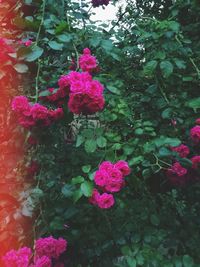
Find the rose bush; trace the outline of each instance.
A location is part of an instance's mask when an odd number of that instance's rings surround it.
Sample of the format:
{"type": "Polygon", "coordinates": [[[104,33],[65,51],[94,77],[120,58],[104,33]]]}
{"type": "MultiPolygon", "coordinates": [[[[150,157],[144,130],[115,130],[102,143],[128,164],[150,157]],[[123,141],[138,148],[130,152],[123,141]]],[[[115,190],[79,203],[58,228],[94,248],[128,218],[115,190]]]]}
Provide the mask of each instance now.
{"type": "MultiPolygon", "coordinates": [[[[35,204],[36,219],[34,223],[33,234],[35,239],[45,235],[61,236],[68,241],[67,253],[61,256],[64,266],[99,267],[116,266],[121,267],[144,266],[185,267],[200,266],[200,260],[198,252],[199,236],[200,195],[199,184],[200,173],[199,166],[200,149],[199,112],[200,105],[198,92],[200,72],[199,65],[200,61],[199,54],[200,43],[197,38],[200,26],[199,16],[200,6],[197,1],[128,1],[125,10],[119,7],[118,18],[109,28],[105,23],[94,26],[90,19],[92,7],[109,8],[108,2],[114,3],[119,1],[81,1],[81,6],[75,1],[62,1],[58,3],[51,0],[28,1],[23,5],[35,11],[30,15],[25,8],[23,18],[15,23],[25,29],[24,38],[17,51],[17,59],[25,64],[30,77],[23,96],[16,96],[11,104],[16,117],[22,126],[29,129],[27,136],[28,146],[32,146],[27,157],[40,166],[31,177],[40,195],[35,204]]],[[[41,259],[48,267],[48,258],[41,259]]]]}

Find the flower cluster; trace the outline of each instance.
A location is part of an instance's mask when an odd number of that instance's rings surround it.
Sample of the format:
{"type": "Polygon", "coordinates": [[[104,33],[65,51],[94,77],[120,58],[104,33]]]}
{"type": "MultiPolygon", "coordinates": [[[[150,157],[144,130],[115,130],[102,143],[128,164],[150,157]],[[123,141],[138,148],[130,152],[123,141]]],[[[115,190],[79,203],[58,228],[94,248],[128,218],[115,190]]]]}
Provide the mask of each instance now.
{"type": "Polygon", "coordinates": [[[185,158],[189,155],[190,151],[188,147],[189,146],[187,146],[183,144],[180,145],[175,147],[171,147],[171,150],[177,152],[178,154],[181,158],[185,158]]]}
{"type": "Polygon", "coordinates": [[[28,267],[29,265],[29,263],[32,253],[31,249],[26,247],[24,247],[18,250],[19,251],[14,250],[10,250],[10,251],[6,253],[6,255],[2,257],[2,261],[3,267],[28,267]]]}
{"type": "Polygon", "coordinates": [[[93,114],[103,109],[104,107],[105,101],[103,96],[103,92],[104,88],[100,82],[96,80],[93,80],[91,75],[87,72],[81,72],[83,73],[76,72],[72,72],[68,75],[70,82],[70,90],[68,106],[69,110],[73,113],[77,114],[81,114],[81,113],[85,115],[89,114],[93,114]]]}
{"type": "Polygon", "coordinates": [[[29,129],[34,126],[47,126],[49,125],[55,121],[62,118],[63,116],[63,112],[62,108],[58,108],[54,110],[49,110],[44,106],[37,103],[32,105],[28,102],[28,99],[24,96],[18,96],[13,99],[12,104],[12,110],[16,112],[18,119],[19,124],[25,128],[29,129]]]}
{"type": "Polygon", "coordinates": [[[18,250],[12,250],[6,253],[2,258],[2,263],[3,267],[51,267],[55,266],[60,267],[64,267],[64,265],[63,264],[59,262],[59,257],[66,251],[67,245],[67,241],[62,238],[56,239],[51,236],[50,237],[38,239],[35,244],[35,250],[34,257],[31,256],[34,254],[33,253],[30,248],[25,247],[18,250]],[[32,261],[32,257],[33,258],[33,263],[32,261]]]}
{"type": "Polygon", "coordinates": [[[100,7],[98,6],[106,5],[107,6],[109,4],[110,0],[92,0],[92,3],[93,7],[100,7]]]}
{"type": "Polygon", "coordinates": [[[91,51],[87,48],[86,47],[83,51],[83,55],[81,57],[80,55],[79,61],[79,65],[82,70],[82,71],[91,72],[95,69],[97,68],[97,61],[95,57],[91,55],[91,51]]]}
{"type": "MultiPolygon", "coordinates": [[[[172,165],[167,171],[167,175],[171,183],[175,185],[184,185],[189,181],[195,180],[199,179],[198,170],[200,167],[200,155],[194,155],[193,157],[189,158],[187,159],[189,159],[191,163],[191,167],[190,168],[186,168],[181,165],[181,162],[175,161],[172,165]]],[[[189,147],[183,144],[180,145],[175,147],[171,147],[171,150],[177,153],[180,158],[187,158],[190,153],[190,151],[189,147]]],[[[199,143],[200,141],[200,126],[196,125],[190,131],[190,136],[195,145],[199,143]]],[[[197,119],[195,122],[198,124],[200,123],[200,119],[197,119]]]]}
{"type": "Polygon", "coordinates": [[[120,191],[124,185],[125,184],[124,177],[130,174],[130,169],[127,162],[121,160],[114,164],[108,161],[103,162],[99,167],[99,170],[95,172],[94,180],[95,184],[105,193],[101,194],[100,194],[97,189],[94,189],[93,192],[92,196],[89,200],[92,204],[96,205],[100,208],[102,209],[106,209],[112,207],[114,204],[114,198],[112,194],[110,193],[115,193],[120,191]]]}
{"type": "Polygon", "coordinates": [[[62,253],[66,251],[67,243],[63,238],[55,239],[51,236],[46,238],[41,238],[37,240],[35,245],[36,257],[40,257],[45,256],[50,257],[48,258],[58,259],[62,253]]]}
{"type": "Polygon", "coordinates": [[[91,55],[91,51],[87,48],[85,48],[82,54],[79,59],[79,67],[83,72],[72,71],[65,75],[63,75],[59,78],[58,83],[59,88],[57,90],[53,88],[49,88],[48,90],[51,94],[45,97],[41,97],[41,99],[45,99],[59,107],[60,107],[66,102],[69,96],[68,107],[71,112],[75,114],[81,114],[86,115],[93,114],[100,111],[104,108],[105,102],[103,94],[104,88],[102,84],[98,81],[93,79],[91,73],[97,71],[98,67],[96,58],[91,55]]]}

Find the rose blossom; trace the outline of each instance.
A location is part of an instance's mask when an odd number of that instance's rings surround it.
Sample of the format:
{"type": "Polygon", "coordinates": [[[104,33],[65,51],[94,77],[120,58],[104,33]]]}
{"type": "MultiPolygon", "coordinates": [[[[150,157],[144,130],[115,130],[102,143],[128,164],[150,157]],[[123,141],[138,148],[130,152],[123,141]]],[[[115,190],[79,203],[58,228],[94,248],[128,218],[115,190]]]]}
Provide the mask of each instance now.
{"type": "Polygon", "coordinates": [[[98,197],[97,204],[99,208],[103,209],[107,209],[111,208],[114,204],[115,200],[114,202],[114,198],[112,194],[104,193],[98,197]]]}
{"type": "Polygon", "coordinates": [[[180,177],[185,175],[187,173],[187,169],[181,166],[182,165],[178,162],[176,162],[171,166],[172,167],[168,169],[168,174],[176,175],[180,177]]]}
{"type": "Polygon", "coordinates": [[[89,202],[94,205],[97,205],[100,194],[97,189],[93,189],[92,195],[89,199],[89,202]]]}
{"type": "Polygon", "coordinates": [[[121,171],[122,175],[125,176],[126,176],[130,174],[131,170],[127,162],[122,160],[119,160],[114,166],[121,171]]]}
{"type": "Polygon", "coordinates": [[[192,140],[196,143],[199,143],[200,141],[200,126],[198,125],[194,127],[190,130],[190,135],[192,140]]]}
{"type": "Polygon", "coordinates": [[[35,245],[35,249],[37,258],[39,257],[46,256],[50,258],[58,259],[61,254],[66,251],[67,243],[67,241],[62,238],[56,239],[51,236],[46,238],[41,238],[36,241],[35,245]]]}
{"type": "Polygon", "coordinates": [[[189,148],[185,145],[183,144],[180,145],[175,147],[171,147],[171,150],[176,152],[178,153],[180,157],[184,158],[187,157],[190,152],[189,148]]]}

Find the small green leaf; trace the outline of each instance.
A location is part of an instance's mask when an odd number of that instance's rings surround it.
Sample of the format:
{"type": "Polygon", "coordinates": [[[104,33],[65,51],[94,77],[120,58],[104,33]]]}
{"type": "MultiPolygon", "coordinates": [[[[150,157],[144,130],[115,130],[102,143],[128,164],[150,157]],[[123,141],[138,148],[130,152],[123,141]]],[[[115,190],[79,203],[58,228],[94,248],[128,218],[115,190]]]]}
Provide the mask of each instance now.
{"type": "Polygon", "coordinates": [[[62,35],[58,35],[57,38],[60,40],[58,41],[65,42],[70,42],[72,40],[72,36],[69,34],[60,34],[62,35]]]}
{"type": "Polygon", "coordinates": [[[182,166],[186,168],[191,167],[192,167],[192,161],[186,158],[180,158],[179,161],[182,166]]]}
{"type": "Polygon", "coordinates": [[[126,259],[127,259],[128,266],[131,267],[136,267],[136,260],[135,259],[131,257],[127,257],[126,259]]]}
{"type": "Polygon", "coordinates": [[[143,130],[142,128],[138,128],[133,132],[137,135],[142,135],[144,131],[143,130]]]}
{"type": "Polygon", "coordinates": [[[84,141],[84,137],[80,135],[78,135],[76,141],[76,147],[79,147],[84,141]]]}
{"type": "Polygon", "coordinates": [[[89,173],[91,169],[91,165],[86,165],[82,167],[82,171],[85,173],[89,173]]]}
{"type": "Polygon", "coordinates": [[[89,140],[88,139],[85,143],[85,148],[86,152],[91,153],[92,153],[96,150],[97,146],[96,141],[93,139],[89,140]]]}
{"type": "Polygon", "coordinates": [[[159,156],[164,157],[171,156],[172,155],[172,151],[168,149],[165,147],[161,147],[159,150],[159,156]]]}
{"type": "Polygon", "coordinates": [[[79,176],[72,178],[72,183],[73,185],[78,184],[84,182],[84,177],[80,176],[79,176]]]}
{"type": "Polygon", "coordinates": [[[186,62],[182,60],[175,58],[174,61],[176,65],[179,69],[186,69],[186,62]]]}
{"type": "Polygon", "coordinates": [[[102,137],[98,137],[96,141],[97,141],[97,143],[98,147],[103,148],[106,146],[107,142],[106,138],[102,137]]]}
{"type": "Polygon", "coordinates": [[[83,195],[82,191],[79,189],[77,190],[73,193],[73,200],[75,204],[83,195]]]}
{"type": "Polygon", "coordinates": [[[156,68],[158,63],[156,60],[151,60],[153,61],[149,61],[144,67],[144,74],[148,76],[152,75],[156,68]]]}
{"type": "Polygon", "coordinates": [[[186,103],[186,107],[187,106],[191,108],[196,109],[200,108],[200,97],[192,99],[186,103]]]}
{"type": "Polygon", "coordinates": [[[160,64],[160,68],[162,72],[164,78],[168,78],[173,72],[173,66],[171,62],[166,60],[167,61],[162,61],[160,64]]]}
{"type": "Polygon", "coordinates": [[[101,42],[101,46],[107,51],[105,52],[110,52],[112,50],[113,46],[112,41],[110,40],[102,40],[101,42]]]}
{"type": "Polygon", "coordinates": [[[161,115],[163,119],[170,119],[172,115],[172,109],[170,108],[168,108],[164,110],[161,115]]]}
{"type": "Polygon", "coordinates": [[[130,247],[126,246],[123,246],[121,249],[121,251],[124,256],[131,255],[131,251],[130,247]]]}
{"type": "Polygon", "coordinates": [[[112,93],[118,95],[120,95],[120,93],[119,89],[115,88],[117,87],[111,86],[108,85],[106,88],[112,93]]]}
{"type": "Polygon", "coordinates": [[[81,190],[84,196],[89,197],[92,195],[93,186],[91,182],[85,181],[85,182],[81,184],[81,190]]]}
{"type": "Polygon", "coordinates": [[[193,259],[188,255],[184,255],[183,258],[183,263],[184,267],[192,267],[194,262],[193,263],[193,259]]]}
{"type": "Polygon", "coordinates": [[[26,73],[28,70],[28,66],[25,64],[19,63],[14,65],[14,69],[19,73],[26,73]]]}
{"type": "Polygon", "coordinates": [[[41,48],[37,46],[33,47],[31,52],[25,57],[26,61],[30,62],[34,61],[40,57],[43,53],[44,50],[41,48]]]}
{"type": "Polygon", "coordinates": [[[133,158],[129,161],[130,166],[139,164],[140,163],[144,160],[144,157],[142,156],[138,156],[133,158]]]}
{"type": "Polygon", "coordinates": [[[66,197],[71,197],[73,194],[74,186],[72,185],[66,184],[62,187],[62,191],[61,189],[63,195],[66,197]]]}
{"type": "Polygon", "coordinates": [[[63,46],[64,45],[55,41],[51,41],[47,44],[54,50],[62,50],[63,46]]]}

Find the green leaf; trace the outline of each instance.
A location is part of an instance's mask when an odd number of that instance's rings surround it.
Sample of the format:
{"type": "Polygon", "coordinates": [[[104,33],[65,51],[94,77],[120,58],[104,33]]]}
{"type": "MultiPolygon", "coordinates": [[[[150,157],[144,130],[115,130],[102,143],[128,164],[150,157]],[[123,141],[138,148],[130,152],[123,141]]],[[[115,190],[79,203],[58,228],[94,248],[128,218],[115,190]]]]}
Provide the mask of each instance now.
{"type": "Polygon", "coordinates": [[[85,173],[89,173],[91,169],[91,165],[86,165],[82,167],[82,171],[85,173]]]}
{"type": "Polygon", "coordinates": [[[137,135],[142,135],[144,131],[143,130],[142,128],[138,128],[133,132],[137,135]]]}
{"type": "Polygon", "coordinates": [[[172,115],[172,109],[170,108],[168,108],[164,110],[161,115],[163,119],[170,119],[172,115]]]}
{"type": "Polygon", "coordinates": [[[152,75],[156,68],[158,63],[156,60],[151,60],[153,61],[149,61],[144,67],[144,74],[148,76],[152,75]]]}
{"type": "Polygon", "coordinates": [[[175,32],[178,32],[180,28],[180,24],[178,22],[174,21],[170,21],[169,24],[169,28],[175,32]]]}
{"type": "Polygon", "coordinates": [[[83,195],[82,191],[79,189],[77,190],[73,193],[73,200],[75,204],[83,195]]]}
{"type": "Polygon", "coordinates": [[[186,103],[186,107],[187,106],[191,108],[196,109],[200,108],[200,97],[192,99],[186,103]]]}
{"type": "Polygon", "coordinates": [[[139,156],[132,158],[129,162],[130,166],[135,165],[136,165],[142,162],[144,158],[143,156],[139,156]]]}
{"type": "Polygon", "coordinates": [[[28,70],[28,66],[25,64],[19,63],[14,65],[14,69],[19,73],[26,73],[28,70]]]}
{"type": "Polygon", "coordinates": [[[107,85],[107,87],[106,87],[109,91],[113,93],[113,94],[120,95],[120,93],[119,89],[115,88],[117,87],[107,85]]]}
{"type": "Polygon", "coordinates": [[[97,37],[93,38],[92,37],[89,41],[91,45],[92,46],[96,48],[98,45],[99,47],[99,45],[101,41],[101,39],[97,37]]]}
{"type": "Polygon", "coordinates": [[[33,47],[31,52],[25,57],[26,61],[30,62],[34,61],[40,57],[43,53],[44,50],[41,48],[37,46],[33,47]]]}
{"type": "Polygon", "coordinates": [[[49,41],[48,45],[54,50],[62,50],[63,46],[64,45],[55,41],[49,41]]]}
{"type": "Polygon", "coordinates": [[[109,52],[113,49],[113,45],[111,40],[102,40],[101,42],[101,46],[107,51],[105,52],[109,52]]]}
{"type": "Polygon", "coordinates": [[[50,93],[49,90],[45,90],[41,92],[40,91],[39,96],[42,97],[51,95],[51,91],[50,93]]]}
{"type": "Polygon", "coordinates": [[[174,261],[175,267],[182,267],[182,261],[179,259],[175,259],[175,263],[174,261]]]}
{"type": "Polygon", "coordinates": [[[79,176],[72,178],[72,183],[73,185],[78,184],[84,182],[84,177],[80,176],[79,176]]]}
{"type": "Polygon", "coordinates": [[[84,196],[89,197],[92,195],[93,187],[92,183],[87,181],[85,181],[85,182],[81,184],[81,190],[84,196]]]}
{"type": "Polygon", "coordinates": [[[179,69],[186,69],[186,62],[182,60],[175,58],[174,61],[176,65],[179,69]]]}
{"type": "Polygon", "coordinates": [[[184,267],[192,267],[194,263],[192,258],[188,255],[184,255],[183,258],[183,263],[184,267]]]}
{"type": "Polygon", "coordinates": [[[76,147],[79,147],[84,141],[84,137],[80,135],[78,135],[76,141],[76,147]]]}
{"type": "Polygon", "coordinates": [[[166,60],[167,61],[162,61],[160,64],[160,68],[162,72],[164,78],[168,78],[173,72],[173,66],[171,62],[166,60]]]}
{"type": "Polygon", "coordinates": [[[126,259],[127,259],[128,266],[131,267],[136,267],[136,260],[135,259],[131,257],[127,257],[126,259]]]}
{"type": "Polygon", "coordinates": [[[63,195],[66,197],[71,197],[73,195],[74,187],[73,185],[66,184],[62,187],[62,191],[61,189],[63,195]]]}
{"type": "Polygon", "coordinates": [[[179,161],[182,166],[186,168],[191,167],[192,167],[192,161],[186,158],[179,158],[179,161]]]}
{"type": "Polygon", "coordinates": [[[72,36],[69,34],[60,34],[62,35],[58,35],[57,38],[60,40],[58,41],[65,42],[70,42],[72,40],[72,36]]]}
{"type": "Polygon", "coordinates": [[[91,153],[92,153],[96,150],[97,146],[96,141],[93,139],[89,140],[88,139],[85,143],[85,148],[86,152],[91,153]]]}
{"type": "Polygon", "coordinates": [[[131,255],[131,251],[130,247],[126,246],[124,246],[121,248],[121,252],[124,256],[131,255]]]}
{"type": "Polygon", "coordinates": [[[159,156],[164,157],[171,156],[172,155],[172,151],[168,149],[165,147],[161,147],[159,150],[159,156]]]}
{"type": "Polygon", "coordinates": [[[60,34],[65,30],[68,28],[68,23],[65,21],[61,21],[57,27],[56,26],[55,32],[56,34],[60,34]]]}
{"type": "Polygon", "coordinates": [[[106,138],[102,137],[98,137],[96,141],[98,146],[98,147],[103,148],[107,145],[107,141],[106,138]]]}

